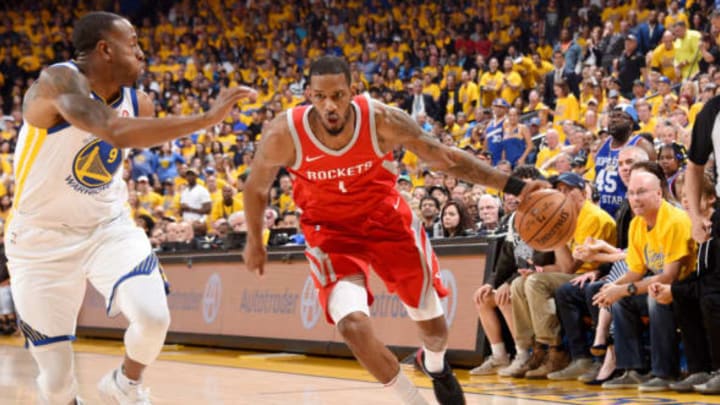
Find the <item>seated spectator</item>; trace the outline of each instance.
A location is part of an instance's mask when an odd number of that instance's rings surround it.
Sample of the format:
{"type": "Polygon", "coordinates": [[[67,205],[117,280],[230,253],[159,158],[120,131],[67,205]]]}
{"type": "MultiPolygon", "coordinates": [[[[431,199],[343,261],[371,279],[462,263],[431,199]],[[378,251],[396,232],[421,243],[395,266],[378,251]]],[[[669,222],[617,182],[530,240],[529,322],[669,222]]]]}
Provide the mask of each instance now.
{"type": "MultiPolygon", "coordinates": [[[[492,278],[476,291],[473,298],[484,332],[491,346],[491,355],[479,366],[470,371],[470,375],[487,375],[496,373],[499,369],[509,365],[509,356],[502,338],[500,320],[497,315],[496,309],[500,310],[512,334],[513,333],[512,310],[510,291],[510,285],[515,278],[535,265],[544,266],[553,264],[555,255],[551,252],[543,252],[533,251],[519,236],[513,225],[513,216],[511,213],[507,235],[501,242],[499,255],[495,264],[495,271],[492,278]]],[[[531,166],[519,166],[512,174],[526,180],[539,178],[540,174],[537,170],[533,171],[531,166]]]]}
{"type": "Polygon", "coordinates": [[[420,210],[421,218],[425,231],[430,238],[434,236],[433,230],[439,220],[440,204],[437,199],[431,196],[426,196],[420,200],[420,210]]]}
{"type": "Polygon", "coordinates": [[[686,157],[686,150],[682,145],[675,143],[664,144],[659,147],[657,152],[658,158],[658,162],[667,180],[669,189],[673,199],[678,200],[678,196],[674,194],[674,184],[679,174],[682,173],[685,167],[686,157]]]}
{"type": "MultiPolygon", "coordinates": [[[[593,305],[593,297],[605,283],[610,282],[622,276],[626,270],[627,266],[624,261],[624,250],[627,246],[627,235],[632,213],[626,199],[616,211],[617,244],[613,245],[601,240],[590,239],[573,249],[573,259],[584,262],[607,263],[599,266],[594,270],[581,275],[558,288],[555,292],[558,314],[565,331],[572,361],[567,368],[548,375],[549,379],[556,380],[579,379],[591,385],[599,385],[611,378],[615,370],[615,361],[614,350],[608,337],[610,326],[611,316],[609,311],[593,305]],[[583,319],[583,315],[589,315],[595,328],[595,337],[592,347],[588,347],[587,336],[588,329],[583,319]],[[604,350],[605,358],[601,368],[592,364],[590,354],[602,356],[604,350]]],[[[649,160],[645,150],[636,146],[628,146],[619,151],[618,159],[620,180],[625,184],[629,183],[630,169],[635,162],[649,160]]]]}
{"type": "Polygon", "coordinates": [[[481,196],[477,204],[478,213],[481,221],[477,227],[477,232],[478,236],[488,236],[496,233],[499,228],[502,208],[500,199],[494,196],[487,194],[481,196]]]}
{"type": "Polygon", "coordinates": [[[440,221],[434,229],[433,237],[438,238],[446,238],[470,236],[474,234],[473,226],[468,215],[463,203],[457,200],[450,200],[443,207],[440,216],[440,221]]]}
{"type": "Polygon", "coordinates": [[[629,271],[621,278],[604,286],[594,298],[594,305],[611,306],[616,339],[617,368],[625,371],[622,376],[604,383],[601,387],[610,389],[638,387],[640,391],[665,391],[678,373],[678,352],[674,314],[671,306],[660,304],[648,295],[648,286],[656,282],[670,284],[686,278],[693,270],[696,248],[690,234],[690,221],[686,212],[673,206],[663,198],[663,189],[667,187],[661,168],[654,162],[638,162],[633,165],[628,186],[628,197],[635,216],[630,225],[627,261],[629,271]],[[649,313],[651,373],[648,377],[638,372],[647,368],[642,351],[640,316],[649,313]]]}
{"type": "Polygon", "coordinates": [[[554,180],[554,186],[563,193],[575,204],[578,214],[575,232],[568,246],[564,246],[555,250],[556,264],[552,266],[531,268],[532,272],[526,277],[515,278],[511,286],[513,321],[515,328],[515,339],[518,355],[508,368],[500,370],[499,375],[532,378],[546,378],[548,374],[564,369],[569,364],[569,357],[561,345],[560,324],[554,305],[548,305],[548,301],[552,299],[557,288],[579,275],[595,270],[597,265],[592,263],[574,262],[570,253],[575,246],[581,244],[589,237],[605,240],[614,243],[616,238],[615,222],[609,215],[596,205],[586,200],[585,191],[585,180],[575,173],[565,173],[554,180]],[[532,345],[533,349],[532,359],[527,355],[532,345]]]}
{"type": "Polygon", "coordinates": [[[239,211],[230,215],[228,219],[229,225],[233,232],[247,232],[247,226],[244,211],[239,211]]]}
{"type": "Polygon", "coordinates": [[[214,234],[217,238],[222,240],[226,238],[231,229],[229,221],[225,218],[218,218],[213,224],[213,230],[214,234]]]}
{"type": "MultiPolygon", "coordinates": [[[[671,304],[680,330],[688,368],[688,376],[683,380],[669,385],[671,389],[680,392],[690,392],[697,386],[708,383],[712,377],[711,372],[720,369],[720,333],[718,313],[712,310],[710,302],[717,301],[717,283],[720,273],[714,270],[717,266],[715,254],[705,254],[720,248],[716,237],[707,241],[700,246],[696,271],[685,279],[672,284],[653,283],[649,287],[649,295],[658,302],[667,305],[671,304]]],[[[716,214],[714,207],[717,199],[712,179],[707,174],[702,178],[700,209],[700,214],[707,222],[716,214]]],[[[720,394],[720,385],[710,384],[716,386],[709,393],[720,394]]]]}

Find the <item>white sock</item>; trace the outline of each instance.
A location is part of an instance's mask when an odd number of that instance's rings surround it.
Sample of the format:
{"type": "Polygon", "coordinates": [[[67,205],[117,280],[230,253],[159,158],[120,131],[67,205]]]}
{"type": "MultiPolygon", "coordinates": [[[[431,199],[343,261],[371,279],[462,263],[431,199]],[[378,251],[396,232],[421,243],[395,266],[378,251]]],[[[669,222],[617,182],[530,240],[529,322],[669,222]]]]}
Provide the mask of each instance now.
{"type": "Polygon", "coordinates": [[[420,394],[417,388],[402,371],[402,368],[396,376],[388,383],[384,385],[386,389],[391,389],[397,396],[403,404],[410,405],[426,405],[428,404],[420,394]]]}
{"type": "Polygon", "coordinates": [[[526,361],[530,359],[529,349],[527,349],[516,347],[516,354],[515,358],[517,359],[521,359],[522,361],[526,361]]]}
{"type": "Polygon", "coordinates": [[[501,360],[507,358],[508,354],[507,355],[506,349],[504,343],[500,342],[502,343],[492,344],[491,345],[492,356],[496,359],[501,360]]]}
{"type": "Polygon", "coordinates": [[[128,393],[132,389],[137,386],[141,384],[141,380],[133,380],[128,378],[124,373],[122,367],[117,369],[115,376],[115,380],[119,387],[124,393],[128,393]]]}
{"type": "Polygon", "coordinates": [[[435,352],[431,351],[425,347],[423,347],[424,353],[424,364],[427,371],[431,373],[441,373],[444,369],[444,359],[446,351],[445,349],[439,352],[435,352]]]}

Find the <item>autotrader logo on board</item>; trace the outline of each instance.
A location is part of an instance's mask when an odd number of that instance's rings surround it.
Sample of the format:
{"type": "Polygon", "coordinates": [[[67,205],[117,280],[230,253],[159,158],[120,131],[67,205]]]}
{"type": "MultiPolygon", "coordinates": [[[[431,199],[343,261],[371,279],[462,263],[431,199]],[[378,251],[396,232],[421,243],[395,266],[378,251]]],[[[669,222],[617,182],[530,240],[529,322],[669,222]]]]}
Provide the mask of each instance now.
{"type": "Polygon", "coordinates": [[[455,278],[451,270],[447,269],[442,269],[440,272],[440,276],[442,280],[444,287],[448,290],[449,294],[440,300],[443,307],[448,327],[452,326],[457,306],[457,287],[455,278]]]}
{"type": "Polygon", "coordinates": [[[303,326],[306,329],[311,329],[315,327],[322,313],[322,308],[319,302],[317,290],[311,277],[308,276],[304,285],[301,296],[300,315],[303,326]]]}
{"type": "Polygon", "coordinates": [[[220,308],[222,292],[222,287],[221,278],[217,273],[213,273],[207,280],[204,292],[202,304],[203,316],[205,322],[209,324],[215,320],[220,308]]]}

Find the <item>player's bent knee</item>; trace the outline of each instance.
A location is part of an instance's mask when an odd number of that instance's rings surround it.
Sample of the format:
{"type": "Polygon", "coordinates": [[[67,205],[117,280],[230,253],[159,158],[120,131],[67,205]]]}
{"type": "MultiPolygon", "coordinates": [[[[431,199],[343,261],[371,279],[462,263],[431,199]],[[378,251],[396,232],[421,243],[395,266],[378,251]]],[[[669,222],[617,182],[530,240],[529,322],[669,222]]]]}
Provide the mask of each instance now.
{"type": "Polygon", "coordinates": [[[337,324],[338,332],[347,340],[363,340],[371,333],[370,324],[368,321],[368,316],[361,312],[353,312],[341,319],[337,324]]]}
{"type": "Polygon", "coordinates": [[[143,330],[149,333],[165,334],[169,328],[170,322],[171,320],[169,311],[167,307],[162,307],[158,308],[146,309],[140,311],[136,320],[143,330]]]}

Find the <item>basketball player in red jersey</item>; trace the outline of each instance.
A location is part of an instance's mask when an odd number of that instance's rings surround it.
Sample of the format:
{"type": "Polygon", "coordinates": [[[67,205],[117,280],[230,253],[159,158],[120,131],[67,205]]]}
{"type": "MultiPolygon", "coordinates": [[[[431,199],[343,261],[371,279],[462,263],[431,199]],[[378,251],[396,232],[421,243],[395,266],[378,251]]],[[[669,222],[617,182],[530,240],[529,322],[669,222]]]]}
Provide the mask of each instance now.
{"type": "Polygon", "coordinates": [[[369,318],[369,307],[373,299],[368,287],[368,274],[371,267],[385,283],[389,291],[396,293],[405,305],[409,316],[417,323],[424,346],[417,354],[418,365],[432,378],[436,397],[441,404],[464,404],[463,391],[445,359],[447,340],[447,325],[439,298],[448,294],[441,282],[436,258],[419,219],[414,216],[410,207],[394,188],[396,177],[392,164],[392,149],[400,143],[437,169],[474,183],[479,183],[514,194],[524,194],[544,186],[541,182],[527,183],[499,172],[459,149],[447,147],[421,129],[407,113],[364,96],[352,97],[349,65],[341,58],[325,56],[312,62],[307,97],[313,105],[296,107],[278,116],[265,130],[251,167],[244,194],[248,232],[244,258],[248,270],[263,274],[266,254],[262,241],[263,212],[267,204],[268,191],[281,167],[286,165],[292,175],[294,199],[301,212],[301,224],[307,245],[306,253],[321,303],[329,322],[334,323],[356,357],[371,374],[408,404],[426,404],[416,388],[402,372],[396,358],[374,335],[369,318]]]}

